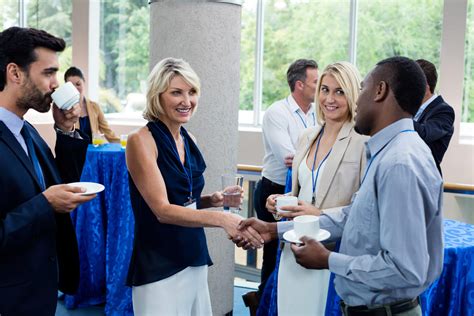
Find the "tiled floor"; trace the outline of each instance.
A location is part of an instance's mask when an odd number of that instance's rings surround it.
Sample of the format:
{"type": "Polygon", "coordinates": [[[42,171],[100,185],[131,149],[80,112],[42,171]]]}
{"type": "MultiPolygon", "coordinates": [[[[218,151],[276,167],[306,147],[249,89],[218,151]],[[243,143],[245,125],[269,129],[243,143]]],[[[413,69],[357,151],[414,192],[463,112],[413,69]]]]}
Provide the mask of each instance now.
{"type": "MultiPolygon", "coordinates": [[[[104,307],[98,306],[84,308],[80,308],[75,310],[67,310],[64,305],[64,301],[59,301],[56,313],[56,316],[100,316],[104,315],[103,308],[104,307]]],[[[233,316],[249,316],[248,308],[244,304],[242,300],[242,295],[249,291],[251,291],[255,288],[250,288],[239,286],[234,286],[234,303],[233,316]]],[[[248,284],[248,286],[253,286],[253,284],[248,284]]]]}

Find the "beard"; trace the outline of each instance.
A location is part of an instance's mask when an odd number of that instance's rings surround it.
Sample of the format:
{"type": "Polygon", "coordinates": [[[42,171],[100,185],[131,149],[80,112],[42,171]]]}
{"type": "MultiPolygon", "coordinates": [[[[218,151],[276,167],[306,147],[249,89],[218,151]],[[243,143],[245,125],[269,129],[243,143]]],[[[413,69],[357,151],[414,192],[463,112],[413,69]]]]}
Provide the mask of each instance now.
{"type": "Polygon", "coordinates": [[[25,110],[33,109],[41,113],[48,112],[51,106],[52,100],[51,95],[53,91],[43,94],[29,78],[28,78],[22,89],[22,95],[17,101],[17,106],[25,110]]]}

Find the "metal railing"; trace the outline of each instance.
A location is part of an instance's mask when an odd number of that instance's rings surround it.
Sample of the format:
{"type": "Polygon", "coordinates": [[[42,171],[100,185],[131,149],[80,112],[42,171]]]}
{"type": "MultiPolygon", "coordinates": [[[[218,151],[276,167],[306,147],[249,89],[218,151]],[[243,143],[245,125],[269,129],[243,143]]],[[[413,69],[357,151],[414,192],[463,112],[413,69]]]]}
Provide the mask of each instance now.
{"type": "MultiPolygon", "coordinates": [[[[256,216],[254,209],[254,205],[253,201],[254,197],[254,192],[257,181],[260,180],[261,176],[262,167],[254,165],[237,164],[237,174],[244,176],[245,181],[248,181],[248,190],[247,194],[248,198],[247,207],[248,213],[248,217],[256,216]]],[[[260,269],[257,268],[257,250],[250,250],[247,251],[246,265],[238,264],[235,265],[235,275],[240,278],[255,282],[259,282],[260,278],[260,269]]],[[[454,193],[459,194],[474,195],[474,185],[454,183],[444,183],[444,193],[454,193]]]]}

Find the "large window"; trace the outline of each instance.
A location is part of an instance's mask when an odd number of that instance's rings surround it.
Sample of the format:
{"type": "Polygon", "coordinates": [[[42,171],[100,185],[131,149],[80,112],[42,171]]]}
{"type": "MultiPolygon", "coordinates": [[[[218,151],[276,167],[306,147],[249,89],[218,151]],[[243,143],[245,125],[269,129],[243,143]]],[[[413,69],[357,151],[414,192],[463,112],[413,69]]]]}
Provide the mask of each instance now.
{"type": "Polygon", "coordinates": [[[49,1],[33,0],[0,0],[0,25],[3,30],[12,26],[26,26],[45,30],[54,35],[64,39],[66,43],[66,50],[60,54],[59,59],[61,68],[57,77],[61,77],[66,68],[71,64],[72,48],[72,27],[71,23],[72,13],[72,4],[70,0],[53,0],[49,1]]]}
{"type": "Polygon", "coordinates": [[[58,80],[62,82],[63,75],[66,70],[72,64],[72,1],[68,0],[53,0],[49,1],[33,0],[26,0],[22,2],[25,6],[27,18],[25,22],[26,26],[45,30],[54,35],[64,39],[66,43],[66,48],[59,56],[60,69],[58,73],[58,80]]]}
{"type": "Polygon", "coordinates": [[[12,26],[19,25],[19,17],[18,0],[0,0],[0,29],[5,29],[12,26]]]}
{"type": "Polygon", "coordinates": [[[464,88],[462,112],[461,118],[461,122],[468,123],[472,124],[469,130],[467,128],[466,131],[470,130],[470,135],[474,134],[474,129],[472,125],[474,125],[474,61],[473,63],[474,55],[474,0],[469,0],[468,5],[466,29],[465,60],[465,65],[464,88]]]}
{"type": "Polygon", "coordinates": [[[406,56],[415,59],[423,58],[434,63],[439,71],[442,23],[443,0],[433,0],[428,2],[424,0],[398,1],[394,0],[359,0],[357,14],[357,66],[360,71],[364,75],[374,67],[377,62],[385,58],[397,55],[406,56]],[[424,30],[421,37],[420,30],[424,30]]]}
{"type": "Polygon", "coordinates": [[[250,0],[244,2],[242,8],[241,45],[241,51],[240,58],[241,62],[240,73],[240,103],[239,122],[245,124],[252,124],[253,111],[254,105],[255,78],[256,74],[255,62],[256,58],[257,30],[257,0],[250,0]]]}
{"type": "Polygon", "coordinates": [[[286,79],[286,72],[289,66],[294,60],[302,58],[316,60],[321,67],[331,62],[339,60],[347,60],[348,56],[349,32],[349,1],[295,0],[284,1],[280,0],[267,0],[265,4],[264,33],[263,78],[263,85],[262,110],[266,109],[275,101],[286,97],[290,92],[286,79]]]}
{"type": "Polygon", "coordinates": [[[299,58],[308,58],[317,60],[321,71],[329,63],[344,60],[353,61],[364,76],[379,60],[396,55],[403,55],[415,59],[422,58],[432,61],[439,69],[442,24],[443,0],[414,0],[409,2],[392,0],[341,0],[337,1],[317,0],[252,0],[244,3],[242,18],[242,35],[240,124],[260,125],[264,110],[274,102],[288,95],[289,91],[286,81],[286,70],[292,61],[299,58]],[[262,6],[263,14],[259,14],[259,6],[262,6]],[[259,28],[263,28],[263,35],[259,35],[259,28]],[[420,30],[430,30],[424,32],[420,37],[420,30]]]}
{"type": "Polygon", "coordinates": [[[146,79],[149,71],[149,9],[147,0],[119,0],[117,1],[101,1],[100,36],[100,72],[99,77],[100,93],[99,100],[105,112],[132,112],[143,111],[145,104],[146,79]]]}
{"type": "Polygon", "coordinates": [[[290,93],[286,78],[286,72],[289,65],[295,60],[300,58],[313,59],[317,61],[321,68],[332,61],[347,60],[349,55],[349,24],[350,0],[337,1],[315,0],[244,0],[242,15],[241,78],[240,109],[239,120],[240,124],[250,124],[255,126],[260,124],[265,110],[274,102],[285,97],[290,93]]]}

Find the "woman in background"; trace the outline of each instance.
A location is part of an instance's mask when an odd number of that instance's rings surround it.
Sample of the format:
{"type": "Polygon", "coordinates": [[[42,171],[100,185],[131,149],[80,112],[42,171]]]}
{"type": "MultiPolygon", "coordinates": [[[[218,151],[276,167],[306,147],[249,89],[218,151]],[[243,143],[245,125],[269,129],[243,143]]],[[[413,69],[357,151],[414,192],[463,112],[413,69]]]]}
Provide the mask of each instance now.
{"type": "MultiPolygon", "coordinates": [[[[135,228],[134,247],[127,280],[128,285],[132,286],[133,307],[135,315],[212,315],[207,279],[208,267],[212,262],[209,256],[203,227],[222,227],[233,238],[241,234],[236,228],[242,218],[235,214],[201,209],[222,206],[223,198],[221,191],[206,195],[201,195],[204,185],[203,175],[206,165],[194,137],[182,126],[190,120],[197,107],[200,90],[200,80],[188,63],[180,59],[168,58],[159,62],[153,69],[148,79],[147,103],[144,116],[148,124],[129,135],[126,153],[126,157],[130,178],[130,195],[135,218],[135,228]]],[[[263,242],[259,236],[244,232],[245,239],[253,240],[255,246],[260,247],[263,242]]]]}
{"type": "MultiPolygon", "coordinates": [[[[359,94],[361,78],[357,69],[351,64],[347,62],[337,62],[326,67],[319,80],[316,91],[315,102],[317,109],[319,126],[308,128],[300,137],[293,163],[292,190],[291,194],[298,197],[298,206],[281,208],[292,212],[286,213],[277,213],[283,217],[291,218],[301,215],[319,215],[322,211],[350,204],[351,196],[360,188],[361,174],[365,167],[365,142],[368,137],[360,135],[354,131],[354,119],[357,99],[359,94]]],[[[281,255],[278,273],[278,315],[292,315],[298,313],[309,315],[324,315],[330,275],[329,270],[308,270],[297,264],[290,248],[286,243],[281,255]],[[295,306],[300,308],[296,313],[295,306]]],[[[271,195],[267,200],[267,208],[270,212],[275,213],[275,198],[279,195],[271,195]]],[[[264,311],[259,308],[258,313],[265,315],[264,311]]],[[[269,315],[275,312],[270,310],[269,315]]]]}
{"type": "Polygon", "coordinates": [[[89,100],[85,97],[84,92],[85,79],[81,70],[76,67],[71,67],[64,73],[64,78],[65,82],[71,82],[77,89],[80,93],[81,114],[78,122],[75,126],[89,136],[90,140],[89,142],[92,143],[92,134],[102,133],[109,142],[119,142],[120,140],[110,128],[99,105],[95,102],[89,100]]]}

